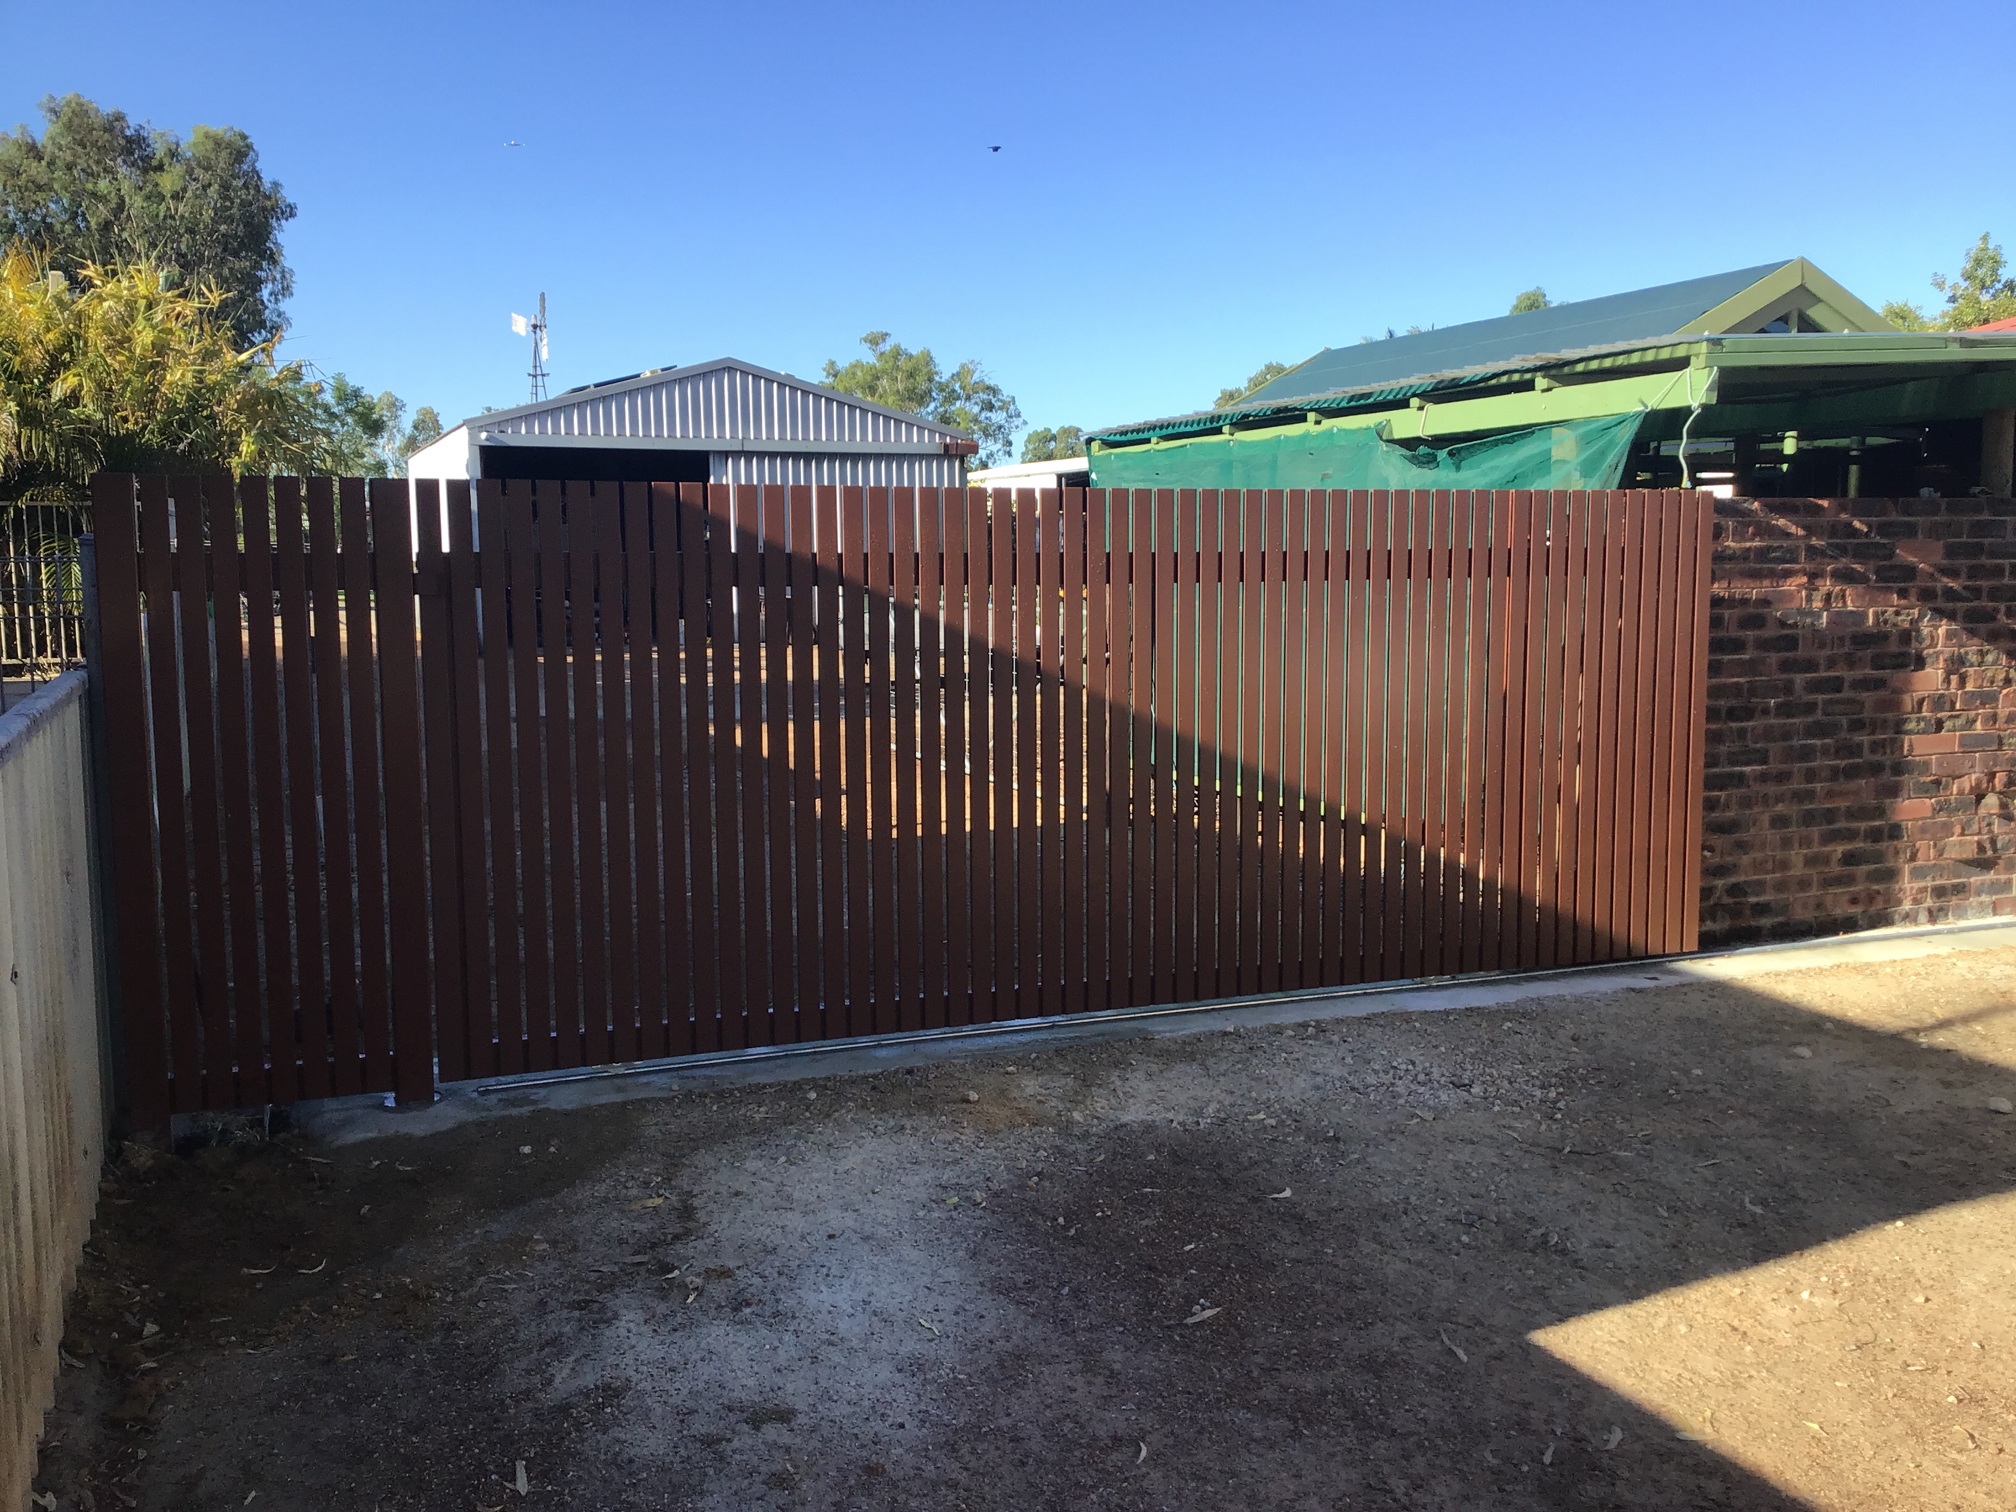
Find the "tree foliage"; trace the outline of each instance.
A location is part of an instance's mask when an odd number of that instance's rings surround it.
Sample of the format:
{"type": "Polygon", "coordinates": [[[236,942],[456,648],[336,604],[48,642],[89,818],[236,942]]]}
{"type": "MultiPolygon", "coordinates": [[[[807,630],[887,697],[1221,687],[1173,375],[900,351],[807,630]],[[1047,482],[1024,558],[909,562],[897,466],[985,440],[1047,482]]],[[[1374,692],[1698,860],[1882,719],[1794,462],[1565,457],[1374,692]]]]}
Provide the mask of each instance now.
{"type": "Polygon", "coordinates": [[[1073,424],[1054,428],[1033,429],[1024,439],[1020,460],[1024,463],[1052,461],[1086,456],[1087,452],[1083,429],[1073,424]]]}
{"type": "Polygon", "coordinates": [[[326,379],[276,354],[291,282],[278,234],[296,209],[260,171],[254,146],[242,131],[197,126],[186,142],[73,95],[43,100],[44,132],[0,133],[0,496],[77,497],[97,468],[314,471],[375,475],[402,472],[411,452],[440,434],[439,415],[423,408],[408,425],[404,404],[389,392],[371,396],[340,373],[326,379]]]}
{"type": "Polygon", "coordinates": [[[1550,307],[1552,303],[1543,288],[1536,287],[1516,295],[1508,314],[1517,315],[1532,312],[1550,307]]]}
{"type": "Polygon", "coordinates": [[[1224,409],[1236,404],[1262,387],[1292,370],[1292,365],[1269,360],[1254,372],[1243,385],[1220,390],[1212,407],[1216,409],[1224,409]]]}
{"type": "Polygon", "coordinates": [[[403,476],[412,453],[442,435],[438,413],[432,407],[420,406],[408,425],[406,404],[388,390],[374,396],[339,372],[326,380],[317,399],[327,454],[326,470],[348,476],[403,476]]]}
{"type": "Polygon", "coordinates": [[[434,407],[422,405],[414,411],[413,419],[400,440],[397,452],[401,473],[414,453],[441,437],[445,431],[438,412],[434,407]]]}
{"type": "Polygon", "coordinates": [[[0,253],[0,499],[82,499],[94,471],[396,472],[433,416],[426,410],[402,433],[403,406],[389,394],[372,398],[340,376],[319,382],[298,363],[278,361],[273,340],[241,348],[220,316],[221,295],[170,281],[144,261],[113,270],[87,265],[76,279],[18,246],[0,253]]]}
{"type": "Polygon", "coordinates": [[[281,227],[297,213],[278,185],[262,176],[250,137],[238,129],[196,126],[186,142],[73,94],[42,101],[45,128],[39,140],[26,125],[0,135],[0,231],[7,241],[37,249],[58,270],[75,277],[87,269],[150,263],[171,285],[217,292],[216,313],[242,348],[276,336],[285,324],[281,305],[293,287],[278,238],[281,227]]]}
{"type": "Polygon", "coordinates": [[[1884,319],[1899,330],[1910,331],[1923,331],[1931,328],[1922,307],[1903,301],[1891,301],[1884,305],[1880,312],[1884,319]]]}
{"type": "Polygon", "coordinates": [[[987,377],[977,361],[967,360],[947,373],[928,347],[913,351],[892,340],[888,332],[874,331],[861,338],[870,355],[844,363],[826,361],[821,380],[827,387],[968,432],[979,444],[977,465],[986,466],[1005,461],[1023,420],[1015,400],[987,377]]]}
{"type": "Polygon", "coordinates": [[[1900,329],[1957,331],[2016,317],[2016,279],[2007,275],[2004,250],[1985,231],[1965,257],[1959,276],[1951,279],[1934,272],[1931,285],[1944,297],[1944,307],[1929,314],[1921,307],[1906,301],[1894,301],[1883,306],[1882,316],[1900,329]]]}

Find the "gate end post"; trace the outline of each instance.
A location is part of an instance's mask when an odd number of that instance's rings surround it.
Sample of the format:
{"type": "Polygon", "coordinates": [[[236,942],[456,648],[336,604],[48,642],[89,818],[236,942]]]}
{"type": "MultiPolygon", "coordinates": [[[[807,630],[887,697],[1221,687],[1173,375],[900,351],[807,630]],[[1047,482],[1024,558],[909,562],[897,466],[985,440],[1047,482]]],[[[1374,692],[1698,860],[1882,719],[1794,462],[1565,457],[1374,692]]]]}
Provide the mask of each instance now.
{"type": "Polygon", "coordinates": [[[85,694],[88,753],[87,785],[90,826],[87,847],[91,872],[89,891],[94,915],[91,928],[98,992],[101,1091],[108,1129],[130,1117],[127,1094],[116,910],[112,889],[110,783],[103,671],[103,640],[95,530],[79,536],[86,683],[85,694]]]}

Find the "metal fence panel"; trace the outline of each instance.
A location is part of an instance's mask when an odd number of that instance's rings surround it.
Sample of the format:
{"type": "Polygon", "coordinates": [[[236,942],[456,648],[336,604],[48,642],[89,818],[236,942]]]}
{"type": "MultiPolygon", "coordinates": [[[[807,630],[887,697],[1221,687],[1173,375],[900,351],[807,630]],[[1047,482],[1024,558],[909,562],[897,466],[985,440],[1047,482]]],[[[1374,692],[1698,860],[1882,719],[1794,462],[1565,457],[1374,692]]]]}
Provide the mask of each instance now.
{"type": "Polygon", "coordinates": [[[4,711],[28,692],[84,661],[82,576],[78,540],[89,528],[89,507],[71,504],[0,503],[0,711],[4,711]]]}
{"type": "Polygon", "coordinates": [[[247,480],[232,487],[112,477],[99,482],[102,625],[117,816],[113,844],[135,1107],[150,1116],[341,1089],[428,1096],[436,1080],[1252,993],[1601,961],[1694,947],[1708,508],[1697,494],[1058,493],[495,482],[447,489],[445,534],[430,496],[412,541],[407,485],[247,480]]]}

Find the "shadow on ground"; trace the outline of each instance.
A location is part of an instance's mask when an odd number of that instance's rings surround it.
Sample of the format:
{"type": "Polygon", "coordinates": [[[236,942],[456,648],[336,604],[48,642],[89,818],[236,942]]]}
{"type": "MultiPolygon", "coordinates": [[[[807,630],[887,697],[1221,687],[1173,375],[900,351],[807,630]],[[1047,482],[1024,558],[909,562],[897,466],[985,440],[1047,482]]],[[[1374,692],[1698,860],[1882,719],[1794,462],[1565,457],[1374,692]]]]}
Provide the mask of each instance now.
{"type": "Polygon", "coordinates": [[[85,1272],[40,1485],[66,1507],[466,1507],[1148,1508],[1996,1506],[2016,1448],[2015,1340],[1981,1268],[2015,1252],[2016,1120],[1986,1110],[2016,1082],[2016,951],[1985,951],[1492,1009],[983,1056],[959,1065],[748,1088],[569,1112],[517,1112],[429,1137],[126,1158],[113,1173],[85,1272]],[[1915,1237],[1955,1210],[1977,1219],[1966,1244],[1915,1237]]]}

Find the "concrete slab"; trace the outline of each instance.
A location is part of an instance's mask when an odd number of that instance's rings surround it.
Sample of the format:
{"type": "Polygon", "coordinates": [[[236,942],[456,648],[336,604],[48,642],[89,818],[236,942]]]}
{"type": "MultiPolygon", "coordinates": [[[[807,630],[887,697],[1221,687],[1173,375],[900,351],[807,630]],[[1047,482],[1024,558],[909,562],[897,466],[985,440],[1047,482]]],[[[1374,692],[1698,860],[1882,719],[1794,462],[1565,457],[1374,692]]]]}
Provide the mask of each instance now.
{"type": "Polygon", "coordinates": [[[1823,939],[1748,947],[1664,959],[1520,974],[1396,983],[955,1028],[873,1038],[756,1049],[570,1072],[450,1084],[429,1107],[398,1109],[378,1094],[299,1103],[291,1110],[297,1128],[333,1145],[398,1135],[425,1135],[498,1114],[591,1107],[713,1089],[881,1071],[967,1058],[1009,1056],[1059,1046],[1322,1021],[1375,1014],[1503,1007],[1546,999],[1573,1001],[1696,982],[1731,982],[1768,974],[1862,963],[1871,964],[2016,945],[2016,919],[1885,929],[1823,939]]]}

